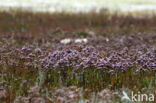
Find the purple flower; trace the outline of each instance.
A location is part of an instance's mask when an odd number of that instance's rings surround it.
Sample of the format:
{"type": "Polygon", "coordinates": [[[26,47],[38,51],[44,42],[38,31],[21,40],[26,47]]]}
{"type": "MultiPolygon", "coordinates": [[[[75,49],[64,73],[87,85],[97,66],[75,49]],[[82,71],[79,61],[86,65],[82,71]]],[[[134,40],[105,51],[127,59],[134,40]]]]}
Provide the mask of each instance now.
{"type": "Polygon", "coordinates": [[[31,49],[29,47],[23,46],[21,50],[24,51],[30,51],[31,49]]]}

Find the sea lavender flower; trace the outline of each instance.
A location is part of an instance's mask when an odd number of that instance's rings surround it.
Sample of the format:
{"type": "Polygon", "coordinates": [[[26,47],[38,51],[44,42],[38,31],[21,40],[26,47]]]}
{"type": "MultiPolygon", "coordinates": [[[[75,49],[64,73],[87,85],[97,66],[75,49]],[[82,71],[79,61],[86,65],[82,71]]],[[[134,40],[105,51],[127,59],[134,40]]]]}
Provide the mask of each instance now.
{"type": "Polygon", "coordinates": [[[98,60],[97,63],[96,67],[100,69],[105,68],[106,68],[109,62],[106,58],[102,58],[98,60]]]}
{"type": "Polygon", "coordinates": [[[36,56],[32,53],[31,53],[27,56],[31,57],[35,57],[36,56]]]}
{"type": "Polygon", "coordinates": [[[156,55],[154,54],[150,51],[148,51],[148,52],[141,55],[136,59],[136,65],[139,67],[137,71],[142,70],[140,71],[144,70],[143,71],[155,70],[156,62],[156,55]]]}
{"type": "Polygon", "coordinates": [[[94,52],[97,52],[95,48],[91,46],[87,46],[83,48],[82,51],[84,54],[85,55],[89,55],[94,52]]]}
{"type": "Polygon", "coordinates": [[[29,47],[23,46],[21,50],[24,51],[30,51],[31,49],[29,47]]]}

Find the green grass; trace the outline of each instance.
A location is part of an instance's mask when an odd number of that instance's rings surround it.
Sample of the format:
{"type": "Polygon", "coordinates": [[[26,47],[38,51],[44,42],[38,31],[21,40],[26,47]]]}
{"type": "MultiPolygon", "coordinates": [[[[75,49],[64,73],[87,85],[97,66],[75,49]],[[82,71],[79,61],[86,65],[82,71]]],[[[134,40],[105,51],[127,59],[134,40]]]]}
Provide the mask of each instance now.
{"type": "Polygon", "coordinates": [[[27,95],[27,90],[31,87],[35,85],[36,85],[40,86],[42,90],[44,90],[48,89],[49,91],[48,95],[51,96],[54,94],[49,94],[51,90],[52,91],[56,89],[54,88],[59,88],[71,86],[73,85],[79,87],[86,89],[89,89],[95,92],[101,91],[103,89],[107,88],[115,91],[119,91],[119,89],[124,88],[130,89],[132,91],[137,93],[137,91],[141,91],[143,93],[153,93],[156,88],[155,89],[156,81],[156,77],[155,72],[139,73],[135,73],[131,71],[128,71],[124,73],[120,73],[112,75],[101,71],[96,70],[93,68],[87,69],[89,70],[84,73],[79,73],[71,72],[73,71],[69,68],[68,67],[65,71],[61,71],[57,69],[55,70],[51,70],[46,72],[41,70],[39,70],[32,68],[19,68],[3,66],[3,67],[0,71],[3,74],[0,78],[1,81],[5,81],[0,85],[2,86],[6,89],[9,95],[8,101],[13,101],[14,98],[20,95],[27,95]]]}

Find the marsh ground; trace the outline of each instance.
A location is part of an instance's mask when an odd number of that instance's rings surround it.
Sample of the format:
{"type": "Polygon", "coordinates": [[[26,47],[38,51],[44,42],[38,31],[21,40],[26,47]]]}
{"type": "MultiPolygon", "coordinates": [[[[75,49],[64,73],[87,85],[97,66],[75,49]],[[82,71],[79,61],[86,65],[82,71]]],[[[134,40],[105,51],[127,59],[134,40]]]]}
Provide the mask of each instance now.
{"type": "Polygon", "coordinates": [[[69,13],[56,13],[52,14],[44,13],[34,13],[17,11],[9,12],[0,12],[0,81],[0,101],[3,103],[64,103],[110,103],[122,102],[120,98],[120,93],[123,89],[128,93],[131,91],[146,93],[151,93],[155,94],[156,78],[155,73],[156,67],[156,22],[156,16],[151,16],[143,15],[140,17],[135,17],[130,14],[128,15],[122,15],[118,13],[111,14],[108,10],[103,10],[98,14],[94,12],[73,14],[69,13]],[[85,38],[89,41],[86,43],[78,43],[61,44],[59,41],[66,38],[85,38]]]}

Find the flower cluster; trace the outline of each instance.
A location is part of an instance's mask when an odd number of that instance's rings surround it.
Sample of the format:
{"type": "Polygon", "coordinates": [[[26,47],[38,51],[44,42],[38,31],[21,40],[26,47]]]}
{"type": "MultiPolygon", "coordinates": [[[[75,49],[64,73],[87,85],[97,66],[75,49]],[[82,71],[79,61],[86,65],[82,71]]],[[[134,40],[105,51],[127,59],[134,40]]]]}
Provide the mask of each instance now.
{"type": "Polygon", "coordinates": [[[94,48],[91,46],[87,46],[83,48],[82,48],[79,50],[73,49],[57,50],[52,53],[48,53],[50,54],[46,57],[40,60],[41,62],[42,67],[46,69],[53,68],[60,68],[71,67],[73,68],[84,67],[86,68],[94,65],[96,62],[99,55],[95,48],[94,48]]]}
{"type": "MultiPolygon", "coordinates": [[[[47,41],[50,39],[44,40],[36,39],[35,43],[30,42],[30,43],[24,45],[22,44],[18,45],[13,42],[9,42],[5,38],[1,38],[0,40],[3,41],[0,45],[0,66],[9,65],[7,66],[14,67],[25,67],[40,68],[40,67],[47,70],[54,69],[54,68],[61,69],[72,68],[74,72],[75,71],[79,70],[83,72],[87,68],[92,68],[109,72],[110,73],[122,72],[126,71],[130,69],[134,69],[134,71],[148,71],[155,70],[156,68],[156,63],[155,42],[156,44],[154,37],[156,35],[148,35],[148,36],[141,34],[143,35],[119,35],[111,37],[101,37],[88,38],[88,41],[89,40],[87,44],[75,44],[63,45],[58,42],[51,40],[53,41],[47,41]],[[108,39],[109,38],[109,40],[105,40],[108,39]]],[[[19,40],[15,38],[15,40],[9,40],[12,41],[17,41],[19,40]]]]}
{"type": "Polygon", "coordinates": [[[136,63],[138,68],[138,71],[143,71],[156,70],[156,54],[155,54],[152,52],[149,52],[145,53],[141,55],[136,59],[136,63]]]}
{"type": "Polygon", "coordinates": [[[61,68],[65,69],[67,67],[72,67],[74,71],[78,69],[82,69],[85,70],[85,68],[93,67],[93,68],[97,69],[101,69],[101,70],[113,73],[116,72],[122,72],[126,71],[135,67],[135,71],[140,71],[145,70],[143,71],[155,70],[156,66],[156,54],[152,51],[141,51],[133,50],[129,51],[128,48],[126,48],[119,52],[113,52],[109,54],[109,53],[104,56],[100,55],[101,54],[99,50],[98,52],[97,49],[91,46],[83,46],[85,47],[80,47],[82,48],[78,50],[74,49],[57,50],[51,53],[46,57],[40,60],[41,62],[42,68],[47,69],[61,68]],[[132,54],[133,52],[133,56],[132,54]]]}
{"type": "Polygon", "coordinates": [[[13,46],[9,48],[5,47],[7,48],[3,48],[3,49],[0,56],[0,65],[6,65],[16,67],[31,67],[36,68],[38,64],[38,58],[40,57],[41,53],[42,52],[40,48],[37,48],[26,46],[19,47],[13,46]]]}

